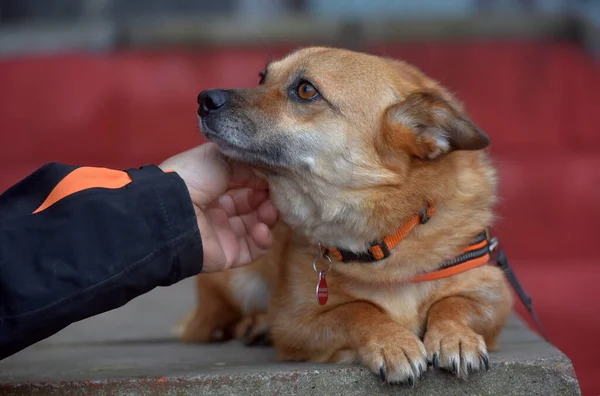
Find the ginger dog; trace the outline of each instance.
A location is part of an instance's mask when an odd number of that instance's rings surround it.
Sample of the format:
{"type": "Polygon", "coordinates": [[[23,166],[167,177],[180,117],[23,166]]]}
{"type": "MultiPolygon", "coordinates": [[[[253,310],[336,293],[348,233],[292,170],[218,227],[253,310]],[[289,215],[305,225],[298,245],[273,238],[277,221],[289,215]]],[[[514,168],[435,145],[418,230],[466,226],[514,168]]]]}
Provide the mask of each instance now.
{"type": "Polygon", "coordinates": [[[275,232],[277,246],[261,259],[245,268],[197,277],[199,306],[181,329],[184,342],[211,342],[243,336],[249,344],[273,342],[282,360],[343,363],[360,362],[389,383],[414,383],[430,365],[452,371],[461,378],[489,367],[488,350],[492,350],[512,307],[512,297],[501,269],[488,264],[490,243],[486,231],[494,219],[493,208],[496,198],[496,173],[484,151],[490,139],[468,118],[461,105],[448,91],[414,67],[399,61],[339,49],[306,47],[266,66],[257,88],[202,91],[198,98],[201,129],[208,139],[218,144],[224,156],[250,164],[270,182],[271,196],[282,215],[275,232]]]}

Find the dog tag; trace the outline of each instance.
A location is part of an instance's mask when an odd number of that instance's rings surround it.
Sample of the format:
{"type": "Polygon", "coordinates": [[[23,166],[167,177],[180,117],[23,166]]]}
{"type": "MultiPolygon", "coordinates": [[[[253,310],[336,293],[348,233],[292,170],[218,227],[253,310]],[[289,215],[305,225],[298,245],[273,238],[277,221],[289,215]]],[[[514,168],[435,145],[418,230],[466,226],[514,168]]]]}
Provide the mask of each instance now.
{"type": "Polygon", "coordinates": [[[317,285],[316,291],[316,295],[318,303],[321,305],[325,305],[328,299],[328,288],[326,280],[326,271],[321,271],[319,274],[319,281],[317,285]]]}

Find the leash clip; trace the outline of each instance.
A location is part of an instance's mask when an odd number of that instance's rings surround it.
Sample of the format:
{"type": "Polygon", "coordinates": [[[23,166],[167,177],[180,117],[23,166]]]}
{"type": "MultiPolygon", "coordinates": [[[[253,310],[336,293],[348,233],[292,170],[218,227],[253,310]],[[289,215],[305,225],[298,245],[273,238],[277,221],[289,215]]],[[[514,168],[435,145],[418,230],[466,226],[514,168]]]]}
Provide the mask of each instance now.
{"type": "Polygon", "coordinates": [[[314,271],[318,274],[323,275],[327,274],[331,269],[333,265],[333,263],[331,259],[328,255],[324,253],[321,243],[318,243],[318,251],[316,256],[313,261],[313,267],[314,271]],[[323,258],[327,260],[328,264],[328,268],[325,270],[319,270],[317,267],[317,263],[319,259],[323,259],[323,258]]]}
{"type": "Polygon", "coordinates": [[[494,250],[498,247],[499,243],[499,241],[497,237],[491,237],[489,241],[489,253],[494,252],[494,250]]]}

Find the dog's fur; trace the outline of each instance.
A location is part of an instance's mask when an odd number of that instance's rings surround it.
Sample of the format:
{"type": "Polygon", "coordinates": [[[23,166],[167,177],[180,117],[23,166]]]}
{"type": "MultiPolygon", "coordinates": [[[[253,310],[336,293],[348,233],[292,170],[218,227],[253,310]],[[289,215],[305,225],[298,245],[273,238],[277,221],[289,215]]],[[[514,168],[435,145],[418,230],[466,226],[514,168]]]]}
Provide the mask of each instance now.
{"type": "Polygon", "coordinates": [[[441,263],[458,255],[477,234],[491,225],[496,194],[496,174],[483,149],[490,143],[487,136],[469,119],[460,103],[446,90],[416,68],[402,62],[339,49],[307,47],[268,65],[258,88],[225,90],[227,101],[222,107],[201,117],[201,129],[208,139],[217,143],[225,156],[248,163],[269,180],[272,197],[283,218],[275,230],[276,246],[266,256],[247,267],[219,274],[198,276],[199,306],[182,328],[182,339],[189,342],[208,342],[243,337],[250,343],[265,343],[268,322],[271,338],[282,359],[322,362],[361,362],[390,383],[415,381],[427,367],[427,362],[454,372],[461,378],[488,365],[487,351],[495,347],[497,337],[512,307],[511,295],[501,270],[490,264],[448,278],[415,283],[405,282],[415,275],[436,270],[441,263]],[[417,226],[411,234],[391,251],[390,258],[372,263],[335,263],[327,276],[330,300],[322,307],[314,295],[318,277],[312,266],[319,244],[355,251],[365,251],[369,243],[392,233],[430,203],[438,210],[428,223],[417,226]],[[303,81],[309,81],[320,94],[307,102],[296,93],[303,81]]]}

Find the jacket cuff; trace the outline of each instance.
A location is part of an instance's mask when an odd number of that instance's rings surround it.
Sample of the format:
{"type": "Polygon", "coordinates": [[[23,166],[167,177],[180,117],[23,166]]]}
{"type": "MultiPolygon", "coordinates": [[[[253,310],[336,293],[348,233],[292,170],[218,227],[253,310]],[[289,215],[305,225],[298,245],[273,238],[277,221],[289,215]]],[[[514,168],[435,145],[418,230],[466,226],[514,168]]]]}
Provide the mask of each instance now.
{"type": "Polygon", "coordinates": [[[133,180],[163,173],[157,180],[156,189],[161,204],[165,223],[169,230],[170,240],[169,247],[172,267],[167,276],[160,284],[160,286],[168,286],[189,277],[199,274],[203,267],[203,247],[195,210],[190,197],[188,188],[182,178],[175,172],[163,172],[157,166],[151,165],[134,170],[127,170],[133,180]]]}

